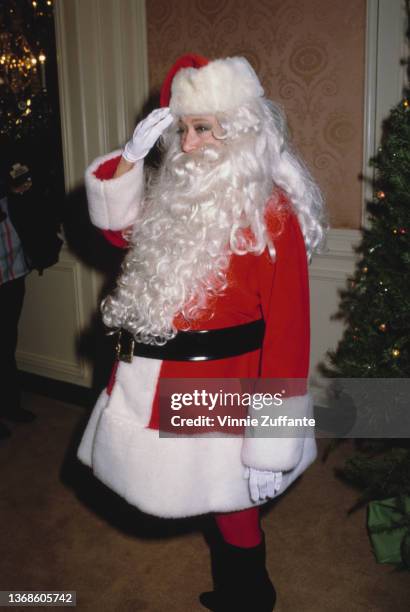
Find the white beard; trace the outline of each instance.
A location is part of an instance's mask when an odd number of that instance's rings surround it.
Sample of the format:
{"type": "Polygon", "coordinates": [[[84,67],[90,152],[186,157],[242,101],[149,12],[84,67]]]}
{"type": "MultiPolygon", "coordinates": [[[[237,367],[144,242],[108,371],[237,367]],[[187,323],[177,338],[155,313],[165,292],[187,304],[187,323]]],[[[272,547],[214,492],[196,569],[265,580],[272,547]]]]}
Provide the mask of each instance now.
{"type": "MultiPolygon", "coordinates": [[[[223,144],[218,147],[211,146],[194,155],[169,150],[161,168],[148,186],[143,211],[135,226],[130,249],[126,256],[115,293],[107,298],[102,305],[104,323],[109,327],[122,327],[130,331],[138,341],[150,344],[162,344],[177,333],[172,320],[179,312],[184,316],[188,324],[205,310],[210,298],[222,292],[226,286],[226,272],[233,246],[236,253],[262,249],[249,244],[242,235],[241,228],[250,226],[245,211],[249,207],[244,194],[244,185],[234,167],[231,149],[223,144]]],[[[261,189],[261,200],[265,200],[273,187],[270,178],[261,189]]],[[[261,225],[259,216],[256,225],[261,225]]]]}

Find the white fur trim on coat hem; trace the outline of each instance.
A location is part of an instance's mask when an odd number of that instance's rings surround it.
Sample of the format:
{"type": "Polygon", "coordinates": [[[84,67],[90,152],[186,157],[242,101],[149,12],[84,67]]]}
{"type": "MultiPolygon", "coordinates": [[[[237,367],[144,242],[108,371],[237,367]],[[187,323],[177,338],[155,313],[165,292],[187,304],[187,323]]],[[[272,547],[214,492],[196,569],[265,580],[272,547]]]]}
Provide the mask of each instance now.
{"type": "Polygon", "coordinates": [[[122,230],[135,223],[143,199],[144,187],[144,174],[143,169],[144,165],[142,160],[135,163],[134,167],[119,177],[106,180],[99,179],[94,174],[98,167],[105,162],[122,154],[122,150],[118,150],[109,154],[96,158],[86,170],[85,181],[90,217],[93,224],[100,229],[107,230],[122,230]]]}
{"type": "MultiPolygon", "coordinates": [[[[163,518],[180,518],[214,512],[228,512],[240,510],[264,503],[255,504],[250,500],[248,480],[244,479],[244,468],[241,458],[243,438],[234,436],[225,438],[207,437],[196,438],[182,437],[160,437],[158,431],[143,427],[134,419],[124,418],[125,413],[119,415],[112,404],[112,398],[103,392],[95,408],[99,416],[92,415],[85,436],[88,442],[82,441],[78,454],[79,458],[93,469],[96,476],[105,484],[140,510],[163,518]]],[[[317,454],[315,438],[306,438],[302,443],[302,454],[299,462],[294,468],[283,475],[282,485],[276,495],[280,495],[315,459],[317,454]]]]}
{"type": "Polygon", "coordinates": [[[77,453],[78,458],[85,464],[90,467],[92,466],[93,443],[94,443],[95,434],[102,411],[108,403],[109,397],[105,390],[100,395],[92,412],[81,440],[77,453]]]}

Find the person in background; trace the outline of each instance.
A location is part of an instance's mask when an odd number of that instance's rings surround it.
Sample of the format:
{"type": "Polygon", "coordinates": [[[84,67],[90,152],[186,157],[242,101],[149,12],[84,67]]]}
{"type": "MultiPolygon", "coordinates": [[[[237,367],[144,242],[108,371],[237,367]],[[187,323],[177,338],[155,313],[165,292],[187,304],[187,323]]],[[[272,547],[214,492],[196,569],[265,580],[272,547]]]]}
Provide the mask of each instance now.
{"type": "MultiPolygon", "coordinates": [[[[0,307],[3,323],[0,335],[0,368],[2,384],[2,399],[0,409],[0,438],[8,438],[11,433],[4,420],[16,423],[29,423],[35,419],[35,414],[21,406],[19,377],[16,360],[16,351],[18,335],[18,326],[22,310],[25,292],[25,278],[35,268],[41,273],[46,268],[57,262],[62,242],[58,234],[59,226],[56,216],[48,214],[47,204],[52,192],[41,188],[41,181],[27,162],[28,154],[20,153],[7,137],[3,136],[0,139],[0,307]]],[[[55,200],[52,204],[55,209],[59,204],[55,200]]]]}
{"type": "Polygon", "coordinates": [[[110,381],[97,402],[78,449],[78,456],[104,483],[141,510],[166,519],[211,514],[220,534],[211,546],[215,583],[214,591],[200,595],[201,604],[209,609],[227,612],[233,610],[272,611],[277,595],[265,565],[265,539],[259,521],[259,506],[282,493],[314,461],[317,452],[314,437],[274,438],[208,430],[168,436],[167,424],[161,417],[158,383],[167,379],[296,379],[302,383],[285,397],[283,410],[290,415],[311,415],[312,407],[306,384],[309,368],[309,303],[308,258],[323,246],[327,226],[320,190],[289,144],[285,118],[279,107],[266,99],[262,85],[249,62],[240,56],[210,61],[196,54],[180,57],[166,76],[161,93],[161,109],[156,109],[138,125],[124,149],[96,159],[86,171],[86,184],[91,220],[112,243],[127,249],[116,290],[102,302],[103,321],[110,329],[121,330],[116,364],[110,381]],[[160,137],[164,154],[160,167],[146,176],[143,160],[160,137]]]}

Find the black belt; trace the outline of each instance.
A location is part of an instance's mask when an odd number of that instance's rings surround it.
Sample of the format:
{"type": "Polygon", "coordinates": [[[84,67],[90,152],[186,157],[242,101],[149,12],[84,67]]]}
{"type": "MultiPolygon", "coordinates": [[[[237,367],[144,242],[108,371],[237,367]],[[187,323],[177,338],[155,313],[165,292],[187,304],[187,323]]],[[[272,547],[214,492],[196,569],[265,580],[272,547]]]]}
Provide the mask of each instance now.
{"type": "Polygon", "coordinates": [[[237,356],[261,348],[263,340],[265,325],[263,319],[231,327],[209,330],[191,331],[183,331],[177,332],[176,336],[163,345],[150,345],[137,342],[127,330],[120,330],[116,349],[117,359],[131,363],[133,355],[162,360],[191,361],[202,361],[220,359],[237,356]]]}

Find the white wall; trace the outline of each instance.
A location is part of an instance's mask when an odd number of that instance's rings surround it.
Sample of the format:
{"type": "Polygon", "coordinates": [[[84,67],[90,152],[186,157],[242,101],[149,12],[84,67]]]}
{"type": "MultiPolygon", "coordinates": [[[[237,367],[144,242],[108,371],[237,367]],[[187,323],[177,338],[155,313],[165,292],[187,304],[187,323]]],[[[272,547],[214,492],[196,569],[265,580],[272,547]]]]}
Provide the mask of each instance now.
{"type": "MultiPolygon", "coordinates": [[[[144,0],[58,0],[55,4],[55,18],[59,76],[60,103],[66,192],[72,196],[69,200],[78,221],[78,231],[82,233],[81,219],[86,203],[82,187],[85,167],[98,155],[121,146],[132,131],[136,116],[141,110],[148,94],[145,11],[144,0]]],[[[59,262],[40,277],[34,271],[28,278],[26,295],[19,333],[18,364],[21,370],[88,387],[92,384],[92,364],[78,354],[77,344],[87,329],[97,308],[102,278],[88,262],[86,243],[74,250],[75,236],[67,237],[59,262]]],[[[75,233],[75,218],[71,231],[75,233]]]]}

